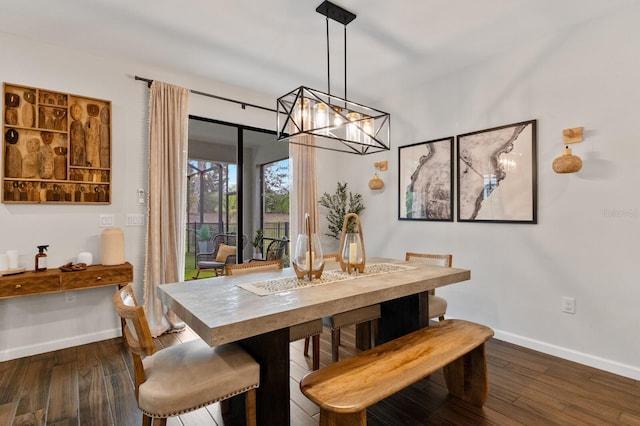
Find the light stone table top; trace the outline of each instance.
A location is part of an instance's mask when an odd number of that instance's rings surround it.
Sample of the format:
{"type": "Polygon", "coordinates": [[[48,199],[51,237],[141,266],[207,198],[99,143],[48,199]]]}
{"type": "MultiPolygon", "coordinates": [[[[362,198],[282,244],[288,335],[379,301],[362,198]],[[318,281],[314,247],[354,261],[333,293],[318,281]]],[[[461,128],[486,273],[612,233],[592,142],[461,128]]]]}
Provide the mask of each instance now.
{"type": "MultiPolygon", "coordinates": [[[[470,270],[434,266],[411,262],[413,269],[376,275],[260,296],[237,286],[238,283],[251,282],[294,275],[292,268],[286,268],[281,271],[218,277],[177,283],[159,285],[159,294],[164,303],[210,345],[215,346],[255,336],[326,316],[426,291],[470,279],[470,270]]],[[[408,264],[400,260],[381,258],[367,259],[367,263],[387,263],[408,264]]]]}

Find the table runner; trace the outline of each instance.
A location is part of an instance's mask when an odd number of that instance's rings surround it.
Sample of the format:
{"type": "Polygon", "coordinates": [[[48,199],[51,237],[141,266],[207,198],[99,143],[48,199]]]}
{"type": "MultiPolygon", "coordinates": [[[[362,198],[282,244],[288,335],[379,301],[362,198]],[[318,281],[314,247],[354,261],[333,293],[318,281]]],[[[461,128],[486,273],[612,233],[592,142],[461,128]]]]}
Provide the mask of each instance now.
{"type": "Polygon", "coordinates": [[[353,279],[365,278],[375,275],[415,269],[414,266],[403,265],[388,263],[380,263],[376,264],[365,265],[364,272],[357,274],[353,273],[349,274],[340,270],[329,270],[323,271],[321,278],[310,281],[307,278],[299,279],[294,276],[237,284],[237,286],[260,296],[265,296],[271,294],[303,288],[338,282],[353,279]]]}

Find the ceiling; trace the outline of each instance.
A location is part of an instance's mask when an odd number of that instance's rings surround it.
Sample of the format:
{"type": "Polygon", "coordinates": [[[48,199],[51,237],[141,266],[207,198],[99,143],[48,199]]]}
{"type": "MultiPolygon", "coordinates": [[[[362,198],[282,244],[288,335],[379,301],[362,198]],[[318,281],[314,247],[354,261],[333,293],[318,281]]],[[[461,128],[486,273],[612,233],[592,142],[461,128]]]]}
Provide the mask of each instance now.
{"type": "MultiPolygon", "coordinates": [[[[58,45],[62,45],[101,56],[142,63],[260,91],[275,98],[303,84],[324,91],[327,87],[327,63],[325,17],[314,11],[322,0],[0,0],[0,31],[58,45]]],[[[348,25],[348,98],[364,103],[372,102],[399,87],[410,87],[466,67],[534,40],[564,32],[635,0],[335,0],[337,4],[356,14],[357,18],[348,25]]],[[[343,94],[343,26],[330,20],[332,93],[343,94]]]]}

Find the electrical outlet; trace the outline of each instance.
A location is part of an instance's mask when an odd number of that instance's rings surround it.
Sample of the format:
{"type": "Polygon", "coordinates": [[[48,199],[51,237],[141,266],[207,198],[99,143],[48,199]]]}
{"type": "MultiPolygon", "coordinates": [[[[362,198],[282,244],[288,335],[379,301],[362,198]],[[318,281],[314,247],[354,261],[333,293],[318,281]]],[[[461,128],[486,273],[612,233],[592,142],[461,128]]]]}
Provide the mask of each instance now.
{"type": "Polygon", "coordinates": [[[576,312],[576,302],[575,298],[571,297],[567,297],[566,296],[562,297],[562,312],[573,314],[577,313],[576,312]]]}
{"type": "Polygon", "coordinates": [[[141,205],[145,204],[145,194],[144,189],[137,189],[136,193],[137,199],[138,204],[141,205]]]}

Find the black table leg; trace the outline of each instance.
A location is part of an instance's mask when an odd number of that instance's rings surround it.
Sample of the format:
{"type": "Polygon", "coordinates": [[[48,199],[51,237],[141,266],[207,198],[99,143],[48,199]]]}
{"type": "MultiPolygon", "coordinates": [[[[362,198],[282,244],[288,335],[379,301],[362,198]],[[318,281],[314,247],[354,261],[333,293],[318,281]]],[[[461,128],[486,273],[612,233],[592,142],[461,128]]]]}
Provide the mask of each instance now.
{"type": "Polygon", "coordinates": [[[384,302],[381,305],[381,317],[379,321],[378,344],[381,344],[424,327],[428,326],[428,293],[426,292],[384,302]]]}
{"type": "MultiPolygon", "coordinates": [[[[285,328],[240,341],[239,343],[245,350],[251,354],[260,365],[261,372],[260,377],[260,385],[257,391],[257,424],[278,426],[289,425],[290,421],[290,398],[289,379],[290,363],[289,340],[289,328],[285,328]]],[[[235,417],[243,418],[242,408],[243,404],[239,404],[233,401],[232,408],[235,417]]]]}

